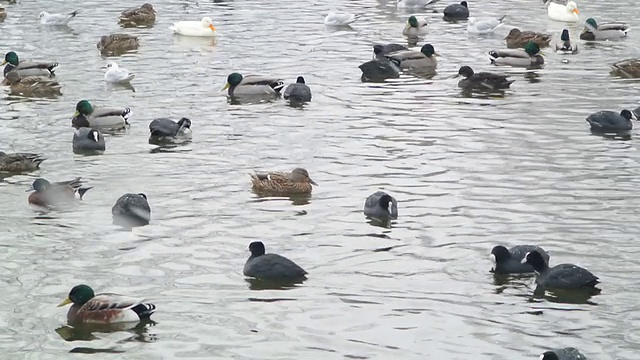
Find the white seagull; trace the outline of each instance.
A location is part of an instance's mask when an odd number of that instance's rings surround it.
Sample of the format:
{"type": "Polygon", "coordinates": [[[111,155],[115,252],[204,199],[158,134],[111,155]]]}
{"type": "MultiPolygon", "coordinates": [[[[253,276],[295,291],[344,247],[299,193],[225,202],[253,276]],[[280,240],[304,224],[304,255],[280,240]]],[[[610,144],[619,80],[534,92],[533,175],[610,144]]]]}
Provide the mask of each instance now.
{"type": "Polygon", "coordinates": [[[329,12],[327,16],[326,16],[324,20],[324,24],[328,26],[345,26],[350,24],[357,20],[357,16],[353,14],[347,13],[341,13],[329,12]]]}
{"type": "Polygon", "coordinates": [[[468,24],[467,29],[468,33],[475,34],[489,34],[494,32],[498,28],[503,25],[503,21],[506,16],[503,16],[499,18],[474,18],[472,17],[468,19],[468,24]]]}
{"type": "Polygon", "coordinates": [[[48,12],[44,11],[39,14],[37,18],[40,20],[40,24],[47,25],[66,25],[78,14],[78,10],[76,10],[67,14],[57,14],[59,13],[49,14],[48,12]]]}
{"type": "Polygon", "coordinates": [[[116,62],[109,62],[107,65],[107,70],[105,73],[104,78],[107,83],[129,83],[135,76],[134,74],[130,74],[128,70],[123,68],[120,68],[116,62]]]}

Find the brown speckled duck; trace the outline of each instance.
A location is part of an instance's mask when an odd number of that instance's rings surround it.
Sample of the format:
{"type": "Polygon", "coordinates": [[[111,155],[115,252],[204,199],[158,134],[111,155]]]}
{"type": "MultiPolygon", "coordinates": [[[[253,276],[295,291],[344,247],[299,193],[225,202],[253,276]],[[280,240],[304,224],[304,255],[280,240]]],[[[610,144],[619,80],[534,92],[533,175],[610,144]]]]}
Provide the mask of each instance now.
{"type": "Polygon", "coordinates": [[[32,153],[12,153],[8,154],[4,152],[0,151],[0,172],[16,173],[33,171],[39,169],[40,165],[46,158],[41,155],[32,153]]]}
{"type": "Polygon", "coordinates": [[[121,26],[126,27],[146,26],[151,25],[156,21],[156,13],[153,7],[150,3],[144,3],[141,7],[128,9],[122,12],[119,18],[119,22],[121,26]]]}
{"type": "Polygon", "coordinates": [[[508,48],[521,48],[525,46],[530,41],[534,42],[541,48],[549,46],[551,39],[551,35],[547,34],[530,31],[521,31],[517,28],[513,28],[505,38],[508,48]]]}
{"type": "Polygon", "coordinates": [[[101,53],[106,54],[120,54],[124,53],[128,51],[135,50],[139,47],[139,41],[137,37],[131,35],[119,33],[118,34],[114,34],[102,36],[100,41],[96,44],[101,53]]]}
{"type": "Polygon", "coordinates": [[[278,172],[258,173],[250,174],[254,192],[265,193],[273,195],[311,194],[312,189],[312,185],[317,185],[310,177],[308,171],[303,168],[295,168],[292,172],[288,173],[278,172]]]}
{"type": "Polygon", "coordinates": [[[640,78],[640,59],[626,59],[612,64],[611,74],[615,76],[619,76],[625,78],[640,78]]]}
{"type": "Polygon", "coordinates": [[[19,71],[10,71],[6,76],[4,83],[10,86],[11,94],[16,95],[20,95],[28,97],[54,97],[58,95],[62,95],[61,90],[61,85],[53,78],[41,76],[21,76],[19,71]]]}
{"type": "Polygon", "coordinates": [[[7,15],[6,10],[2,7],[0,7],[0,21],[4,21],[6,19],[7,15]]]}

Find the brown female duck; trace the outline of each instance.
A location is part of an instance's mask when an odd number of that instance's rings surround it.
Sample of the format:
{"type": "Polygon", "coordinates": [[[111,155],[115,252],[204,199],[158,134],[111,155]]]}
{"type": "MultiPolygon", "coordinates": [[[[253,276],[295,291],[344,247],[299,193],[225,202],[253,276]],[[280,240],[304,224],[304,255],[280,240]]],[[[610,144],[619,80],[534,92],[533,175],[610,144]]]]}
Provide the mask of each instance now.
{"type": "Polygon", "coordinates": [[[97,43],[97,47],[101,53],[106,54],[120,54],[124,53],[128,51],[135,50],[139,47],[139,41],[137,37],[126,34],[119,33],[115,34],[107,35],[101,37],[101,40],[97,43]]]}
{"type": "Polygon", "coordinates": [[[22,76],[19,71],[11,71],[7,73],[4,83],[10,86],[11,94],[16,95],[20,95],[28,97],[54,97],[62,94],[60,90],[62,86],[53,78],[41,76],[22,76]]]}
{"type": "Polygon", "coordinates": [[[525,46],[529,41],[534,42],[541,48],[549,46],[551,39],[551,35],[547,34],[530,31],[521,31],[517,28],[513,28],[505,38],[508,48],[521,48],[525,46]]]}
{"type": "Polygon", "coordinates": [[[307,194],[310,194],[312,190],[312,185],[317,185],[310,177],[308,171],[302,168],[295,168],[292,172],[288,173],[278,172],[259,173],[251,174],[250,175],[254,191],[261,193],[276,195],[307,194]]]}
{"type": "Polygon", "coordinates": [[[151,25],[156,21],[156,13],[152,5],[148,3],[144,3],[141,7],[128,9],[122,12],[119,18],[119,22],[121,26],[126,27],[146,26],[151,25]]]}
{"type": "Polygon", "coordinates": [[[12,153],[8,154],[4,152],[0,151],[0,172],[16,173],[34,171],[38,169],[40,165],[46,158],[41,155],[32,153],[12,153]]]}
{"type": "Polygon", "coordinates": [[[615,76],[626,78],[640,78],[640,59],[627,59],[611,64],[612,68],[610,73],[615,76]]]}

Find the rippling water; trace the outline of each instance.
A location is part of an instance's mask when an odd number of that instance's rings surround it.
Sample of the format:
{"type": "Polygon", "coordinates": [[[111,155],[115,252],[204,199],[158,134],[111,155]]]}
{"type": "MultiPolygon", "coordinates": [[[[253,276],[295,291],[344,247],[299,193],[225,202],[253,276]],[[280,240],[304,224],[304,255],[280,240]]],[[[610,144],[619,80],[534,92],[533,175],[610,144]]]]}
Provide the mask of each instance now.
{"type": "MultiPolygon", "coordinates": [[[[633,30],[625,41],[582,46],[580,55],[563,57],[546,49],[546,67],[533,73],[504,68],[516,81],[505,97],[464,97],[452,77],[461,65],[491,71],[486,51],[504,47],[505,26],[494,36],[468,38],[465,23],[444,23],[439,12],[423,11],[430,24],[427,39],[441,56],[437,75],[428,80],[407,76],[381,84],[361,84],[358,64],[370,59],[373,42],[405,42],[400,33],[407,15],[391,1],[360,0],[347,2],[157,1],[158,20],[154,28],[124,30],[141,38],[140,51],[116,58],[120,64],[136,74],[135,91],[107,88],[102,79],[105,62],[95,47],[100,35],[121,31],[116,16],[127,6],[117,2],[25,1],[5,6],[10,17],[0,25],[1,53],[13,50],[26,59],[59,61],[58,76],[64,95],[51,101],[10,97],[6,88],[0,101],[1,150],[43,152],[48,158],[39,173],[9,177],[0,182],[1,267],[0,348],[4,358],[65,359],[94,353],[100,359],[236,358],[241,359],[529,359],[552,347],[577,346],[591,359],[636,359],[640,348],[637,277],[640,262],[636,256],[638,162],[637,140],[613,141],[589,134],[586,116],[600,109],[636,108],[638,82],[611,78],[608,64],[636,55],[639,41],[633,30]],[[586,301],[560,302],[552,297],[531,299],[531,278],[497,283],[489,272],[488,251],[497,244],[537,243],[549,250],[552,264],[571,262],[583,265],[601,278],[603,293],[586,301]],[[65,311],[54,306],[78,283],[89,283],[97,290],[145,296],[158,305],[153,324],[126,331],[86,334],[65,327],[65,311]],[[107,137],[107,152],[99,157],[72,154],[70,119],[77,101],[86,98],[99,105],[129,106],[134,110],[129,133],[107,137]],[[282,101],[253,105],[230,105],[220,90],[232,71],[280,76],[290,82],[304,74],[313,91],[313,102],[301,110],[285,106],[282,101]],[[268,250],[290,257],[311,273],[305,285],[288,290],[251,290],[241,275],[249,241],[264,240],[268,250]],[[305,166],[319,185],[308,202],[259,198],[251,193],[248,173],[256,169],[288,170],[305,166]],[[78,207],[65,212],[37,213],[27,205],[25,190],[38,175],[56,181],[82,176],[93,188],[78,207]],[[152,205],[152,224],[127,233],[111,225],[110,205],[124,192],[146,192],[152,205]],[[162,116],[193,119],[193,143],[172,148],[158,148],[147,143],[149,121],[162,116]],[[371,226],[361,213],[365,197],[379,188],[395,194],[400,202],[400,219],[389,229],[371,226]],[[167,28],[173,21],[198,19],[211,14],[219,34],[219,41],[174,37],[167,28]],[[81,12],[68,29],[40,27],[35,18],[41,10],[68,11],[78,8],[81,12]],[[363,15],[350,29],[327,29],[321,22],[331,8],[363,15]]],[[[508,15],[507,24],[558,35],[565,25],[548,20],[540,0],[469,2],[473,16],[508,15]]],[[[622,20],[638,27],[635,1],[579,3],[583,20],[592,15],[600,21],[622,20]]],[[[576,38],[581,24],[569,26],[576,38]]],[[[451,1],[444,1],[433,8],[440,11],[451,1]]]]}

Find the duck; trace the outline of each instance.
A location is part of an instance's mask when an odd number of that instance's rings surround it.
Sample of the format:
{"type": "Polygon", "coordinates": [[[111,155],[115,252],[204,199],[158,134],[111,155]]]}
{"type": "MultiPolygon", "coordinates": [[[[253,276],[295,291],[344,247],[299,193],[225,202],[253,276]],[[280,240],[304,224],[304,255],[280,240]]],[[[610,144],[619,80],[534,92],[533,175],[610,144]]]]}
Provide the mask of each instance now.
{"type": "Polygon", "coordinates": [[[149,124],[150,136],[151,143],[155,140],[174,139],[178,137],[186,137],[190,136],[192,123],[190,119],[183,117],[176,122],[168,118],[159,118],[155,119],[149,124]]]}
{"type": "Polygon", "coordinates": [[[119,67],[119,65],[114,61],[109,61],[106,66],[107,69],[104,75],[104,79],[107,83],[116,84],[128,83],[136,76],[130,73],[127,69],[119,67]]]}
{"type": "Polygon", "coordinates": [[[52,183],[43,178],[39,178],[34,181],[31,188],[26,191],[35,191],[30,194],[27,201],[31,204],[44,207],[54,206],[72,202],[76,199],[77,195],[81,201],[86,192],[93,187],[82,187],[81,177],[78,177],[72,180],[52,183]]]}
{"type": "Polygon", "coordinates": [[[399,44],[393,43],[388,44],[377,44],[373,46],[374,59],[387,60],[385,57],[387,54],[400,51],[405,51],[410,50],[406,46],[399,44]]]}
{"type": "Polygon", "coordinates": [[[103,35],[97,45],[98,50],[103,54],[119,54],[124,53],[130,51],[137,50],[139,46],[139,41],[136,36],[120,33],[108,35],[103,35]]]}
{"type": "Polygon", "coordinates": [[[105,151],[106,147],[104,137],[100,132],[91,128],[86,127],[82,127],[78,129],[74,128],[73,145],[73,151],[75,154],[86,153],[101,153],[105,151]]]}
{"type": "Polygon", "coordinates": [[[259,241],[254,241],[249,244],[249,249],[251,253],[243,268],[243,273],[245,276],[261,280],[272,281],[296,281],[305,280],[308,273],[301,267],[286,257],[272,253],[266,254],[265,245],[259,241]]]}
{"type": "Polygon", "coordinates": [[[440,0],[397,0],[397,7],[406,9],[407,8],[423,8],[435,3],[436,2],[440,0]]]}
{"type": "Polygon", "coordinates": [[[420,51],[409,50],[396,52],[384,55],[398,66],[401,69],[410,69],[414,70],[427,69],[435,69],[437,66],[437,61],[434,47],[430,44],[424,44],[420,51]]]}
{"type": "Polygon", "coordinates": [[[611,74],[617,76],[628,78],[640,78],[640,59],[627,59],[615,63],[611,65],[612,69],[611,70],[611,74]]]}
{"type": "Polygon", "coordinates": [[[530,41],[534,42],[541,48],[549,46],[551,39],[551,35],[547,34],[530,31],[521,31],[517,28],[512,28],[508,34],[505,38],[508,48],[518,48],[523,47],[530,41]]]}
{"type": "Polygon", "coordinates": [[[508,89],[515,80],[509,80],[507,76],[488,72],[475,73],[471,67],[467,66],[462,66],[458,72],[458,76],[465,77],[458,82],[458,87],[468,90],[485,90],[492,91],[508,89]]]}
{"type": "Polygon", "coordinates": [[[517,67],[536,68],[541,67],[544,63],[544,58],[539,53],[539,48],[537,44],[533,42],[528,42],[524,47],[524,49],[517,49],[495,50],[489,52],[491,63],[497,66],[510,66],[517,67]]]}
{"type": "Polygon", "coordinates": [[[475,34],[479,35],[486,34],[490,34],[503,25],[503,21],[506,15],[499,18],[476,18],[472,17],[468,19],[467,32],[471,34],[475,34]]]}
{"type": "Polygon", "coordinates": [[[186,36],[197,37],[217,37],[217,31],[210,17],[204,17],[199,21],[182,21],[174,23],[169,27],[175,34],[186,36]]]}
{"type": "Polygon", "coordinates": [[[349,25],[357,20],[358,16],[353,14],[347,13],[343,13],[329,12],[324,19],[324,25],[329,26],[345,26],[349,25]]]}
{"type": "Polygon", "coordinates": [[[564,4],[558,3],[553,0],[546,0],[545,3],[547,10],[548,17],[552,20],[563,22],[578,22],[580,12],[575,1],[569,1],[564,4]]]}
{"type": "Polygon", "coordinates": [[[283,98],[293,103],[303,103],[310,102],[312,98],[311,90],[307,84],[306,86],[305,80],[303,76],[298,76],[296,82],[296,83],[288,85],[283,94],[283,98]]]}
{"type": "Polygon", "coordinates": [[[151,210],[149,205],[147,196],[143,193],[127,193],[119,197],[112,208],[113,224],[128,227],[144,226],[149,224],[151,217],[151,210]]]}
{"type": "Polygon", "coordinates": [[[18,56],[15,52],[11,51],[5,54],[4,61],[0,65],[0,66],[5,65],[3,75],[6,76],[11,71],[18,71],[21,77],[34,76],[41,76],[50,77],[54,75],[55,68],[58,66],[58,63],[48,62],[21,62],[18,56]]]}
{"type": "Polygon", "coordinates": [[[424,18],[419,19],[415,16],[410,16],[403,30],[402,35],[410,37],[414,37],[426,34],[427,30],[427,22],[424,18]]]}
{"type": "Polygon", "coordinates": [[[574,42],[572,42],[570,38],[568,29],[563,29],[561,35],[560,41],[556,44],[555,48],[557,53],[558,52],[565,54],[575,54],[579,52],[578,45],[574,42]]]}
{"type": "Polygon", "coordinates": [[[557,349],[544,352],[540,357],[540,360],[588,360],[580,351],[575,348],[571,347],[567,347],[565,348],[557,349]]]}
{"type": "Polygon", "coordinates": [[[75,18],[79,11],[76,10],[67,14],[61,14],[57,13],[51,14],[45,11],[40,13],[37,18],[41,22],[39,23],[43,25],[58,26],[66,26],[71,20],[75,18]]]}
{"type": "Polygon", "coordinates": [[[223,91],[228,89],[228,94],[230,97],[239,96],[266,95],[273,96],[275,97],[280,95],[280,92],[284,86],[283,80],[277,78],[265,76],[253,75],[244,76],[238,73],[233,73],[227,76],[227,82],[223,88],[223,91]]]}
{"type": "Polygon", "coordinates": [[[86,127],[97,128],[120,129],[127,127],[129,125],[128,120],[131,114],[131,108],[94,108],[88,100],[82,100],[77,103],[72,120],[72,126],[76,128],[86,127]]]}
{"type": "Polygon", "coordinates": [[[591,131],[602,133],[616,133],[629,131],[633,129],[632,119],[634,118],[634,114],[630,111],[625,109],[618,113],[611,111],[600,111],[592,114],[587,117],[586,120],[590,125],[591,131]]]}
{"type": "Polygon", "coordinates": [[[311,179],[307,170],[303,168],[295,168],[290,173],[282,172],[271,172],[250,174],[253,190],[256,192],[282,196],[298,194],[310,194],[312,191],[312,185],[317,185],[317,183],[311,179]]]}
{"type": "Polygon", "coordinates": [[[385,57],[384,57],[371,60],[359,65],[359,68],[362,72],[361,81],[366,82],[381,82],[387,79],[392,78],[398,78],[400,75],[400,69],[396,64],[385,57]]]}
{"type": "Polygon", "coordinates": [[[156,12],[151,3],[144,3],[141,7],[137,8],[131,8],[123,11],[119,18],[119,22],[121,26],[126,27],[130,27],[145,26],[152,25],[156,20],[156,12]]]}
{"type": "Polygon", "coordinates": [[[1,7],[0,8],[0,22],[5,20],[7,16],[7,12],[6,12],[5,8],[1,7]]]}
{"type": "Polygon", "coordinates": [[[53,78],[42,76],[21,76],[21,71],[10,71],[6,76],[4,83],[10,86],[11,94],[15,95],[19,95],[27,97],[53,97],[61,95],[61,85],[53,78]]]}
{"type": "Polygon", "coordinates": [[[11,173],[31,172],[39,169],[41,163],[47,159],[43,155],[32,153],[7,153],[0,150],[0,172],[11,173]]]}
{"type": "Polygon", "coordinates": [[[545,262],[543,256],[536,249],[527,253],[521,261],[522,264],[527,264],[532,265],[537,275],[535,281],[538,289],[555,289],[560,290],[564,289],[568,290],[585,289],[594,288],[600,282],[598,277],[594,275],[589,271],[583,268],[573,264],[562,264],[551,267],[545,262]]]}
{"type": "Polygon", "coordinates": [[[94,294],[94,290],[88,285],[81,284],[73,287],[70,291],[67,298],[57,305],[60,307],[72,304],[67,314],[67,319],[70,324],[96,324],[105,325],[130,322],[138,322],[149,318],[157,310],[154,304],[143,302],[146,300],[110,293],[94,294]]]}
{"type": "Polygon", "coordinates": [[[584,29],[580,36],[580,40],[592,41],[611,40],[620,39],[626,37],[630,27],[623,23],[612,23],[598,24],[594,18],[590,18],[586,20],[584,29]]]}
{"type": "Polygon", "coordinates": [[[520,263],[526,254],[534,250],[539,252],[547,265],[549,261],[549,256],[545,250],[538,246],[532,245],[518,245],[514,246],[509,249],[502,245],[497,245],[492,250],[490,255],[493,265],[491,271],[496,274],[518,274],[533,273],[535,270],[532,265],[520,263]]]}
{"type": "Polygon", "coordinates": [[[463,1],[458,4],[451,4],[446,7],[443,11],[443,16],[445,20],[463,20],[469,18],[469,12],[468,5],[467,1],[463,1]]]}
{"type": "Polygon", "coordinates": [[[397,201],[394,197],[383,191],[377,191],[366,198],[364,205],[364,213],[366,217],[376,219],[383,221],[395,220],[398,216],[397,201]]]}

